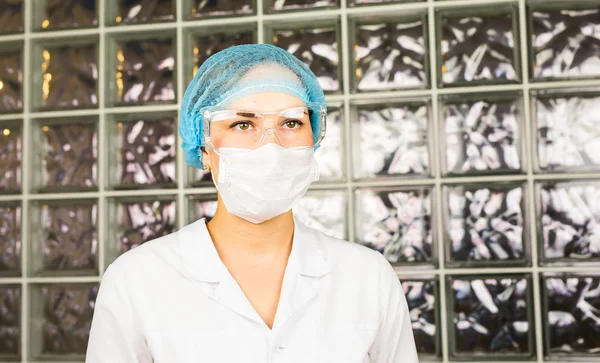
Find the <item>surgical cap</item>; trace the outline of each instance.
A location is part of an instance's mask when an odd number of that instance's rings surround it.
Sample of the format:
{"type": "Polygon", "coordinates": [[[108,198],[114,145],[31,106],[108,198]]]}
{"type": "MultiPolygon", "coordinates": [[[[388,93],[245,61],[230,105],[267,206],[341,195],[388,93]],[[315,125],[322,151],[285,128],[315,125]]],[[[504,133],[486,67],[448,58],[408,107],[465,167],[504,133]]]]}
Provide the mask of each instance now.
{"type": "Polygon", "coordinates": [[[191,166],[197,168],[202,168],[202,149],[204,138],[204,122],[201,109],[210,106],[226,106],[235,100],[255,93],[266,92],[282,92],[298,98],[307,103],[316,103],[326,107],[324,94],[314,73],[302,62],[290,53],[276,46],[265,44],[249,44],[230,47],[213,55],[204,62],[188,86],[184,95],[180,110],[179,132],[186,162],[191,166]]]}

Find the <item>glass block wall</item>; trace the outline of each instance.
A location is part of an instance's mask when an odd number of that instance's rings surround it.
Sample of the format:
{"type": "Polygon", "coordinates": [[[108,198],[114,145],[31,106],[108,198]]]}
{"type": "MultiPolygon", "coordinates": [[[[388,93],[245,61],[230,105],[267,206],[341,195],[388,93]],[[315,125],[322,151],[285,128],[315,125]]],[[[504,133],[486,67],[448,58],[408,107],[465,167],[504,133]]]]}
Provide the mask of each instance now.
{"type": "Polygon", "coordinates": [[[408,299],[417,345],[423,361],[600,361],[600,116],[594,112],[600,105],[600,1],[439,0],[151,0],[0,0],[0,362],[83,361],[94,302],[103,271],[117,256],[149,240],[171,232],[200,217],[210,218],[215,212],[215,191],[207,174],[185,166],[177,135],[178,103],[195,70],[212,54],[234,44],[258,42],[277,44],[306,62],[318,77],[329,101],[328,134],[318,154],[322,177],[294,211],[302,221],[325,232],[380,251],[396,267],[408,299]]]}

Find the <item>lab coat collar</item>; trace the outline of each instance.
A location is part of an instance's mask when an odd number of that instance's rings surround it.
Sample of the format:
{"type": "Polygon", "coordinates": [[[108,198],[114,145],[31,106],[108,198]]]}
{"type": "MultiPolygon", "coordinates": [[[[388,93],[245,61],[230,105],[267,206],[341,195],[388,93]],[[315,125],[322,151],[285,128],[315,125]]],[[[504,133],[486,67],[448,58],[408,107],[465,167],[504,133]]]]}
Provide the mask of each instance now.
{"type": "MultiPolygon", "coordinates": [[[[220,282],[226,279],[229,273],[218,255],[206,226],[206,219],[201,219],[181,229],[178,233],[178,241],[180,254],[185,275],[194,280],[205,282],[220,282]]],[[[331,272],[330,261],[325,254],[320,240],[321,236],[294,219],[294,232],[292,248],[288,264],[288,269],[297,270],[300,275],[312,277],[321,277],[331,272]]]]}

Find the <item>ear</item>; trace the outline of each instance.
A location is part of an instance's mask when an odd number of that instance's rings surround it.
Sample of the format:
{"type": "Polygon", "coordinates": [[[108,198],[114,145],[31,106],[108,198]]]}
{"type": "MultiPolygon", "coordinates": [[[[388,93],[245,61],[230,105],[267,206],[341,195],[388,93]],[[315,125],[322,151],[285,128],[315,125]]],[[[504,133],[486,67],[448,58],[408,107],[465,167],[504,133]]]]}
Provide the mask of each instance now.
{"type": "Polygon", "coordinates": [[[207,148],[203,147],[201,147],[202,153],[202,162],[205,167],[208,166],[209,168],[213,167],[210,165],[210,156],[207,150],[207,148]]]}

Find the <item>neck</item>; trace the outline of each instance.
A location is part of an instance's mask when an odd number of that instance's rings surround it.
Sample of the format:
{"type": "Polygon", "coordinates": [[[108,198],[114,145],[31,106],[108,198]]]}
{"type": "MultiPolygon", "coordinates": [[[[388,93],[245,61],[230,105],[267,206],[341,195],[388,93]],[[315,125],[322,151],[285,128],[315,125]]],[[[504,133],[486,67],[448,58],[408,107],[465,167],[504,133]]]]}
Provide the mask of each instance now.
{"type": "Polygon", "coordinates": [[[291,210],[274,218],[259,224],[255,224],[229,213],[226,209],[222,201],[219,196],[217,212],[211,221],[206,225],[217,250],[222,257],[234,255],[239,256],[280,256],[287,258],[291,250],[294,227],[294,222],[291,210]]]}

